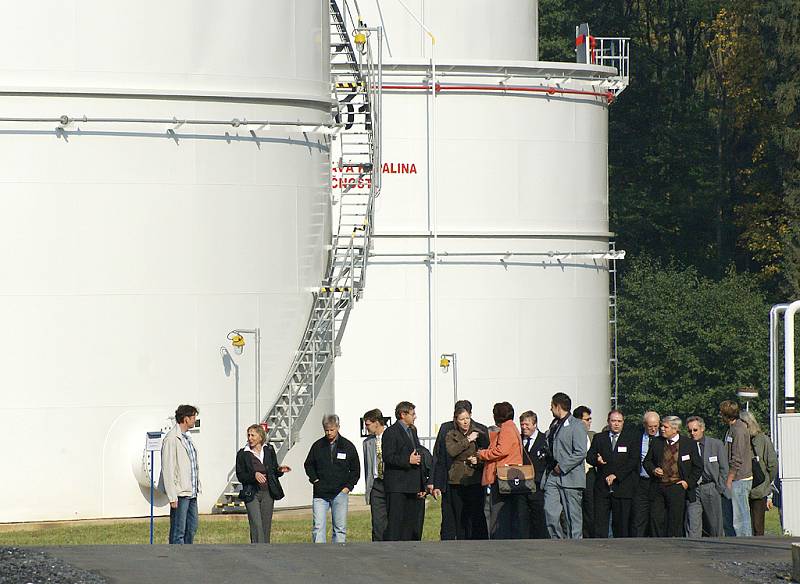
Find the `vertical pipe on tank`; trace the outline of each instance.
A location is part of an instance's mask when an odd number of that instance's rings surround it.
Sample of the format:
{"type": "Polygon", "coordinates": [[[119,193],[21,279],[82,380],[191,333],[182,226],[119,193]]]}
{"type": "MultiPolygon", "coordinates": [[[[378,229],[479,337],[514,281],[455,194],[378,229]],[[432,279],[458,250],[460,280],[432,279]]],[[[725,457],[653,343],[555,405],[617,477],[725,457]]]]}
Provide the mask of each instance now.
{"type": "Polygon", "coordinates": [[[786,413],[794,413],[795,409],[795,361],[794,338],[794,318],[795,314],[800,308],[800,301],[793,301],[786,309],[784,317],[784,352],[785,396],[784,400],[786,413]]]}
{"type": "MultiPolygon", "coordinates": [[[[427,249],[429,261],[428,266],[428,341],[427,354],[428,386],[428,436],[432,436],[433,430],[433,401],[436,379],[434,375],[435,363],[435,324],[437,316],[436,297],[436,274],[438,258],[437,251],[437,236],[435,178],[435,108],[436,86],[435,48],[436,38],[420,18],[416,16],[402,0],[397,1],[420,27],[422,34],[422,50],[424,54],[424,36],[428,36],[431,42],[430,67],[430,90],[427,96],[426,111],[426,132],[427,164],[428,168],[426,188],[427,192],[427,249]],[[431,235],[433,240],[431,245],[431,235]]],[[[424,1],[422,7],[422,18],[424,18],[424,1]]]]}
{"type": "Polygon", "coordinates": [[[778,445],[776,438],[778,408],[779,377],[778,364],[778,330],[780,315],[784,313],[789,305],[785,303],[775,305],[770,309],[769,320],[769,386],[770,436],[777,449],[778,445]]]}

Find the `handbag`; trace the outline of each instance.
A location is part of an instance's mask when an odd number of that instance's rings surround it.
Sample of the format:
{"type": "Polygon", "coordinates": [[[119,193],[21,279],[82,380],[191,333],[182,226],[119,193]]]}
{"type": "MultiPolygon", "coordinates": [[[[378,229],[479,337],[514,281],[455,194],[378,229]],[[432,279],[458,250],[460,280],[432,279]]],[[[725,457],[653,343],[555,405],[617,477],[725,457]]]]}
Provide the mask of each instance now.
{"type": "Polygon", "coordinates": [[[530,464],[497,466],[497,480],[498,490],[500,494],[531,494],[536,492],[535,478],[535,469],[526,450],[522,449],[530,464]]]}
{"type": "Polygon", "coordinates": [[[751,438],[751,447],[753,455],[752,462],[752,474],[753,478],[752,483],[752,488],[758,487],[766,481],[765,473],[760,461],[760,457],[756,453],[755,446],[753,443],[753,438],[751,438]]]}
{"type": "Polygon", "coordinates": [[[257,486],[250,483],[246,484],[243,484],[238,494],[238,498],[244,502],[247,503],[251,502],[255,498],[258,488],[257,486]]]}

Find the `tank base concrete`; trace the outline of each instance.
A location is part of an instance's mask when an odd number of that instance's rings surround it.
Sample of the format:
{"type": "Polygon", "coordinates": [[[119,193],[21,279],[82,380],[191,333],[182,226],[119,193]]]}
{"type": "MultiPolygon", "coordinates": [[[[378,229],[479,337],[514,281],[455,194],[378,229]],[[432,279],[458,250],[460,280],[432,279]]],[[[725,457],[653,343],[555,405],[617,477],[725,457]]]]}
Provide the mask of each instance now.
{"type": "Polygon", "coordinates": [[[781,538],[722,539],[643,539],[564,541],[421,542],[363,543],[336,545],[299,544],[264,546],[240,545],[206,546],[94,546],[37,548],[79,568],[96,572],[116,584],[158,582],[206,582],[240,584],[244,582],[274,582],[283,584],[342,581],[349,584],[385,581],[387,577],[408,582],[457,582],[464,584],[494,582],[581,582],[625,584],[662,581],[691,583],[698,582],[732,583],[743,581],[720,566],[731,564],[784,564],[792,562],[792,545],[799,539],[781,538]]]}

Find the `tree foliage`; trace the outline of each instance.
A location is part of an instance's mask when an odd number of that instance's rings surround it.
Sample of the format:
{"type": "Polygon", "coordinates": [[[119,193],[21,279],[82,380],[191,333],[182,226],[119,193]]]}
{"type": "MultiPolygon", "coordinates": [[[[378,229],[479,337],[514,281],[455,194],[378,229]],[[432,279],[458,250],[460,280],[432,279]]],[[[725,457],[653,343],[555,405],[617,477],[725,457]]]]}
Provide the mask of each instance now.
{"type": "Polygon", "coordinates": [[[700,274],[720,278],[730,266],[757,274],[761,286],[776,300],[800,294],[800,42],[800,1],[786,0],[540,0],[540,59],[574,61],[574,26],[588,21],[597,36],[630,36],[632,45],[630,86],[611,109],[609,156],[612,229],[618,233],[617,244],[634,256],[642,254],[695,266],[700,274]]]}
{"type": "MultiPolygon", "coordinates": [[[[681,268],[674,264],[664,266],[656,260],[645,257],[632,261],[622,281],[619,308],[620,407],[625,413],[639,416],[648,409],[685,418],[690,415],[701,415],[711,429],[721,430],[718,418],[718,404],[725,399],[735,399],[738,388],[748,386],[758,388],[763,398],[768,397],[768,331],[765,324],[768,320],[769,306],[754,277],[730,271],[718,280],[702,276],[696,268],[681,268]]],[[[753,403],[754,412],[763,422],[768,419],[766,398],[753,403]]]]}

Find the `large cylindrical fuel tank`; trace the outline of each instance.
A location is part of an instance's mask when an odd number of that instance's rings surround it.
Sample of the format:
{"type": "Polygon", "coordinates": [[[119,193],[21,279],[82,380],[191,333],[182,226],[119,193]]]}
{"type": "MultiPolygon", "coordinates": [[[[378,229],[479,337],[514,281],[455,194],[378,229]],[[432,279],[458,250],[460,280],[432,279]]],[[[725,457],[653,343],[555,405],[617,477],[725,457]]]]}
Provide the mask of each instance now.
{"type": "MultiPolygon", "coordinates": [[[[434,434],[441,423],[451,419],[455,398],[472,400],[476,419],[491,425],[493,403],[509,400],[518,414],[533,409],[546,430],[551,395],[562,390],[571,396],[574,405],[586,404],[604,415],[610,405],[609,291],[607,173],[609,91],[604,82],[616,72],[606,66],[535,62],[536,2],[476,2],[422,2],[426,14],[437,15],[440,5],[451,5],[458,26],[444,16],[424,19],[436,39],[435,56],[398,43],[396,31],[413,30],[406,9],[380,1],[393,56],[384,49],[383,106],[383,188],[376,207],[376,234],[366,293],[352,317],[337,365],[336,402],[338,410],[358,415],[375,406],[393,418],[395,404],[407,399],[417,406],[419,436],[434,434]],[[499,42],[483,55],[473,50],[472,43],[499,42]],[[439,356],[456,353],[446,373],[439,368],[439,356]],[[487,11],[496,11],[503,18],[487,18],[487,11]]],[[[356,420],[345,432],[357,433],[356,420]]]]}
{"type": "Polygon", "coordinates": [[[201,512],[208,512],[224,489],[246,426],[259,420],[281,385],[307,319],[312,290],[324,275],[330,233],[329,140],[318,128],[330,122],[328,3],[243,0],[235,5],[217,0],[120,3],[85,0],[51,3],[15,3],[6,10],[0,41],[0,207],[0,246],[5,250],[0,289],[0,319],[6,332],[0,339],[4,455],[1,522],[148,514],[148,491],[140,485],[145,432],[166,427],[178,403],[197,405],[201,424],[193,438],[200,454],[201,512]],[[256,402],[255,337],[246,333],[244,354],[235,355],[226,336],[234,329],[261,330],[261,408],[256,402]]]}

